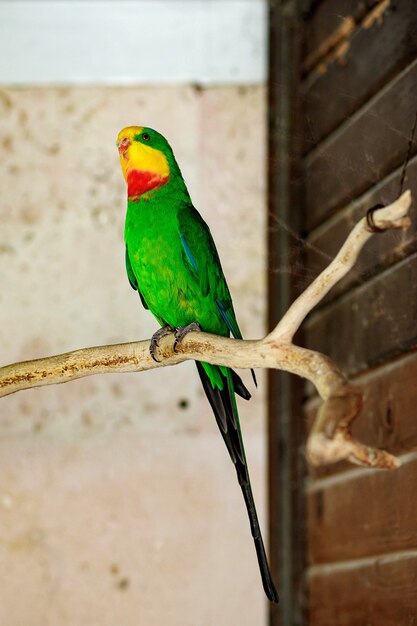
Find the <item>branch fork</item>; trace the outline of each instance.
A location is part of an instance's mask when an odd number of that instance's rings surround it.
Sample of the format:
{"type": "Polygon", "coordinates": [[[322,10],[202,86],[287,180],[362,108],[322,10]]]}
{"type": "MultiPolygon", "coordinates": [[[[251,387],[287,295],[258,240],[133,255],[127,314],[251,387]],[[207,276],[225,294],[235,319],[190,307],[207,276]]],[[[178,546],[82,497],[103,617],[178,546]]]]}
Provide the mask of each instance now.
{"type": "Polygon", "coordinates": [[[386,451],[367,446],[351,437],[350,425],[358,416],[362,407],[362,394],[359,388],[349,383],[335,363],[326,355],[295,345],[292,340],[305,317],[323,298],[334,285],[343,278],[354,265],[363,246],[374,233],[389,229],[407,229],[410,224],[408,213],[411,202],[411,192],[406,190],[396,201],[385,207],[372,209],[372,221],[364,217],[358,222],[333,261],[294,302],[272,332],[260,340],[236,340],[200,332],[187,334],[181,343],[175,346],[175,337],[173,333],[161,339],[157,347],[158,363],[151,358],[149,340],[130,343],[85,348],[57,356],[13,364],[0,368],[0,397],[28,388],[59,383],[94,374],[116,372],[136,372],[175,364],[189,359],[238,368],[275,368],[299,375],[312,382],[323,400],[307,440],[306,453],[311,465],[320,466],[345,459],[358,465],[391,469],[399,467],[400,461],[386,451]]]}

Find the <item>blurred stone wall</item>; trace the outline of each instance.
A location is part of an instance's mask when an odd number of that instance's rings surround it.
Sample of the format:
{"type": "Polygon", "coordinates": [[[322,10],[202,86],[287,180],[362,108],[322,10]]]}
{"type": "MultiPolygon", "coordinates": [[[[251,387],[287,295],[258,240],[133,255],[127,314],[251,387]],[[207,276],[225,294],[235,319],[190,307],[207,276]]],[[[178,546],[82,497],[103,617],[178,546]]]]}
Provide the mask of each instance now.
{"type": "MultiPolygon", "coordinates": [[[[151,372],[93,377],[49,388],[25,391],[0,400],[0,625],[5,626],[225,626],[262,624],[265,618],[265,602],[245,509],[233,468],[200,385],[193,363],[151,372]]],[[[2,364],[50,355],[86,346],[148,338],[158,326],[129,285],[124,270],[123,228],[126,197],[114,140],[122,126],[134,124],[154,126],[170,139],[195,204],[208,223],[216,240],[244,337],[255,338],[264,334],[265,292],[265,95],[263,87],[228,87],[202,89],[189,87],[110,88],[13,88],[0,91],[0,331],[2,364]]],[[[240,402],[243,429],[260,517],[264,521],[264,380],[261,372],[257,391],[246,372],[243,378],[255,395],[250,403],[240,402]]]]}

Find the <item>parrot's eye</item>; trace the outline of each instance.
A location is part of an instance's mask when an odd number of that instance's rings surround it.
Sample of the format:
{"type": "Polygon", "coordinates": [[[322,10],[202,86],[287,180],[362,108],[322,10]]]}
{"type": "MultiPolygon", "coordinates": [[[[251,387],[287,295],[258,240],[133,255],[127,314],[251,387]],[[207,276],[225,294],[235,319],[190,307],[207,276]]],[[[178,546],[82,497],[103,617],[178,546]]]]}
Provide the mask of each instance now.
{"type": "Polygon", "coordinates": [[[149,141],[150,139],[150,135],[146,132],[142,134],[142,139],[145,141],[149,141]]]}

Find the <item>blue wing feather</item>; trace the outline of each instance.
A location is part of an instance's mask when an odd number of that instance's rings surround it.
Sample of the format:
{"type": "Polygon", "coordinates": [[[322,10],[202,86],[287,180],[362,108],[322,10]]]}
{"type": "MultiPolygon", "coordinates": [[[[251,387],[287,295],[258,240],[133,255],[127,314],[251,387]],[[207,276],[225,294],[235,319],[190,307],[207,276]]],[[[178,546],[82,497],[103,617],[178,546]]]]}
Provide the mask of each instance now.
{"type": "Polygon", "coordinates": [[[233,336],[238,339],[243,339],[234,314],[233,309],[225,307],[223,303],[218,299],[216,299],[216,305],[223,319],[233,336]]]}
{"type": "Polygon", "coordinates": [[[189,261],[195,273],[198,273],[198,269],[196,261],[189,247],[184,234],[181,234],[180,237],[184,250],[189,261]]]}

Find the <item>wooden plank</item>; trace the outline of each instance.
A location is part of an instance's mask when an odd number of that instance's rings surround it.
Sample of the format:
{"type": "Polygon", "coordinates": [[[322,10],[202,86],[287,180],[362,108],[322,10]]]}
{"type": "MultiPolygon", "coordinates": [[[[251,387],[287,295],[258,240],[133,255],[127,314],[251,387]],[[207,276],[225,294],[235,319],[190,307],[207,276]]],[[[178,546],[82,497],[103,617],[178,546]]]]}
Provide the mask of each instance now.
{"type": "Polygon", "coordinates": [[[312,315],[307,321],[304,327],[306,345],[310,348],[323,352],[335,360],[345,373],[352,376],[417,347],[417,254],[413,254],[325,308],[312,315]]]}
{"type": "Polygon", "coordinates": [[[302,67],[303,74],[306,74],[319,63],[323,61],[325,57],[333,52],[338,46],[342,44],[363,19],[367,17],[373,9],[388,0],[325,0],[317,5],[314,1],[310,6],[301,7],[301,13],[306,23],[304,33],[304,57],[302,67]]]}
{"type": "Polygon", "coordinates": [[[304,32],[305,45],[303,67],[304,72],[308,72],[313,67],[333,48],[355,28],[357,19],[357,14],[358,10],[364,10],[364,4],[357,0],[326,0],[317,7],[311,15],[307,14],[303,17],[306,21],[305,34],[304,32]]]}
{"type": "MultiPolygon", "coordinates": [[[[416,417],[417,397],[417,353],[413,353],[405,357],[383,366],[361,376],[353,381],[363,390],[364,403],[362,413],[354,423],[352,429],[353,436],[366,444],[376,447],[381,447],[397,455],[405,454],[417,448],[417,421],[416,417]]],[[[309,474],[312,479],[331,475],[353,469],[352,464],[346,462],[334,464],[323,468],[309,468],[309,474]]],[[[318,399],[309,402],[305,410],[310,428],[320,403],[318,399]]]]}
{"type": "MultiPolygon", "coordinates": [[[[306,202],[306,225],[308,232],[349,201],[353,200],[396,168],[403,162],[407,149],[408,140],[414,118],[417,99],[417,59],[377,95],[316,149],[305,160],[306,202]]],[[[414,142],[412,154],[417,151],[417,142],[414,142]]]]}
{"type": "Polygon", "coordinates": [[[356,565],[351,563],[337,569],[328,568],[318,571],[309,577],[310,605],[310,613],[309,626],[417,626],[417,555],[411,551],[403,554],[382,558],[375,558],[356,565]]]}
{"type": "MultiPolygon", "coordinates": [[[[293,205],[300,206],[299,189],[299,143],[294,141],[300,134],[301,123],[298,102],[299,31],[298,8],[295,2],[286,4],[285,10],[277,3],[270,3],[270,61],[269,118],[268,239],[268,325],[273,327],[297,294],[296,287],[288,275],[277,274],[275,268],[289,263],[299,255],[298,246],[285,229],[276,229],[276,220],[282,220],[299,233],[302,215],[292,210],[293,205]]],[[[283,415],[290,413],[302,414],[302,389],[295,378],[280,372],[269,371],[268,376],[268,404],[269,502],[271,565],[280,596],[281,605],[270,605],[270,626],[292,626],[295,621],[302,623],[305,606],[300,600],[299,590],[303,580],[306,553],[305,546],[305,500],[302,487],[306,470],[298,462],[297,454],[303,423],[283,419],[283,415]]]]}
{"type": "MultiPolygon", "coordinates": [[[[306,261],[309,277],[318,275],[337,253],[353,227],[359,219],[365,216],[368,209],[378,203],[388,204],[398,195],[399,191],[402,167],[380,183],[316,229],[311,232],[307,239],[306,252],[306,261]]],[[[380,235],[374,236],[366,245],[362,251],[355,267],[346,277],[333,288],[322,303],[328,303],[349,289],[367,280],[378,272],[384,269],[417,250],[417,221],[413,220],[410,228],[406,231],[398,231],[392,230],[380,235]]],[[[408,165],[404,189],[410,189],[414,198],[417,198],[417,156],[408,165]]]]}
{"type": "Polygon", "coordinates": [[[352,16],[343,22],[347,35],[339,52],[323,62],[304,82],[302,89],[305,111],[305,127],[304,132],[305,150],[310,149],[328,135],[345,119],[355,111],[374,94],[389,80],[405,67],[417,55],[417,14],[415,0],[402,0],[394,10],[389,1],[385,0],[375,8],[375,19],[370,18],[369,14],[355,30],[351,27],[352,16]]]}
{"type": "Polygon", "coordinates": [[[417,501],[416,494],[417,472],[417,453],[410,453],[411,459],[398,470],[387,471],[363,469],[356,470],[333,477],[321,479],[314,482],[307,492],[308,500],[308,539],[310,563],[314,564],[348,560],[409,549],[417,549],[417,501]]]}

